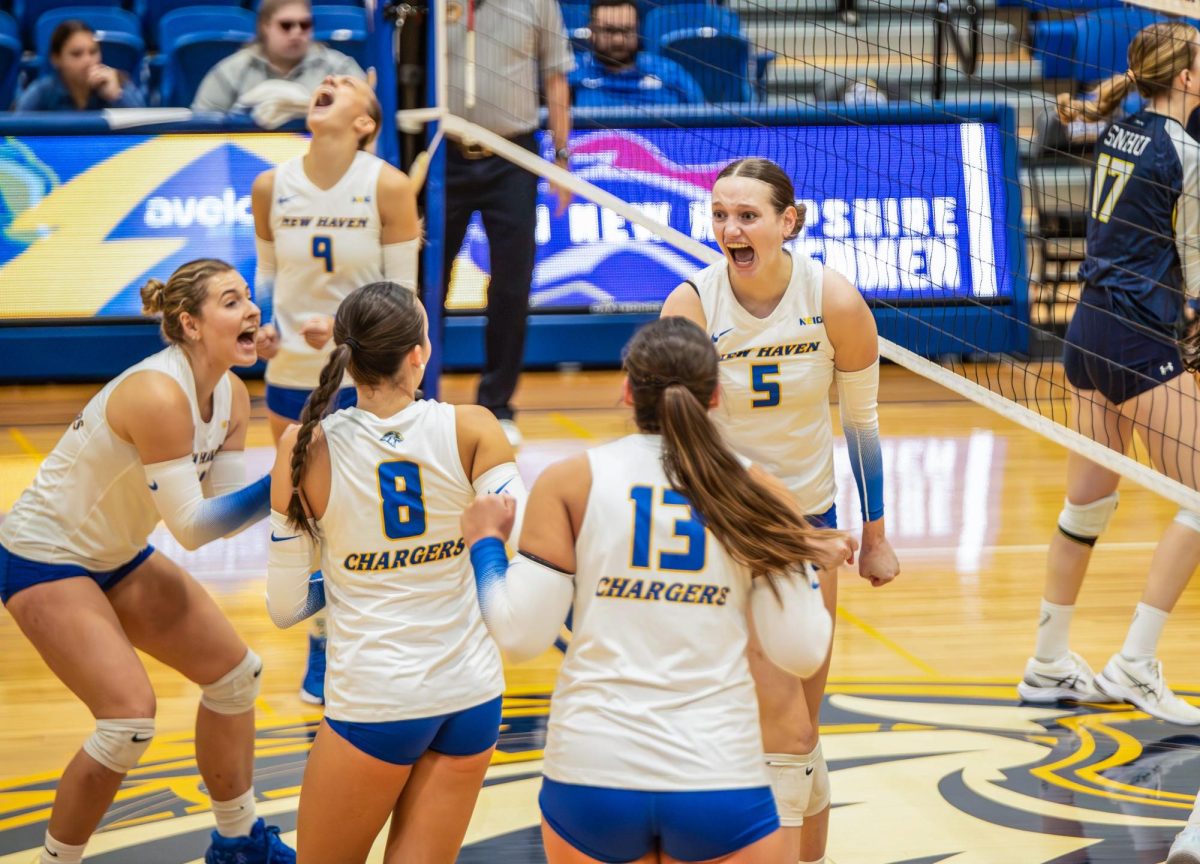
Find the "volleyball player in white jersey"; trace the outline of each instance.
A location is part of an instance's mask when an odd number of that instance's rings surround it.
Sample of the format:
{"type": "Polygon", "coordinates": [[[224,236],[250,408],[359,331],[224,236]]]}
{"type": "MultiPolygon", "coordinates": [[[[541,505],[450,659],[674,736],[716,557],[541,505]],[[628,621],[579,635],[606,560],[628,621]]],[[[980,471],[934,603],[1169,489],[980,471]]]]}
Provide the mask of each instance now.
{"type": "MultiPolygon", "coordinates": [[[[387,278],[415,291],[420,230],[415,191],[406,176],[365,149],[378,134],[381,108],[369,84],[353,76],[330,77],[314,91],[306,123],[313,135],[307,153],[259,175],[251,190],[257,246],[256,296],[264,312],[259,354],[266,360],[266,398],[270,426],[276,442],[288,423],[296,422],[332,351],[330,340],[333,317],[339,303],[356,287],[387,278]]],[[[310,637],[308,665],[299,694],[304,701],[321,704],[324,684],[324,619],[317,615],[310,637]]],[[[348,383],[338,393],[338,408],[353,403],[354,390],[348,383]]]]}
{"type": "MultiPolygon", "coordinates": [[[[877,420],[878,350],[875,322],[860,294],[843,276],[804,255],[793,255],[783,246],[804,227],[791,180],[780,167],[767,159],[751,158],[734,161],[719,174],[712,195],[713,231],[725,258],[673,290],[661,315],[686,317],[707,331],[720,356],[722,405],[713,416],[733,448],[785,482],[804,514],[816,525],[836,527],[832,428],[828,395],[833,382],[838,384],[840,412],[864,521],[859,573],[877,587],[895,578],[900,569],[884,531],[882,463],[877,420]]],[[[828,662],[803,683],[773,667],[752,644],[751,665],[757,684],[766,750],[788,842],[787,862],[823,860],[830,798],[827,769],[818,742],[818,715],[828,672],[828,662]]],[[[836,577],[822,580],[828,609],[836,607],[836,577]]]]}
{"type": "Polygon", "coordinates": [[[123,372],[91,399],[56,446],[0,528],[0,600],[52,670],[96,717],[96,728],[59,779],[40,863],[75,864],[126,775],[138,762],[154,736],[155,695],[135,648],[174,668],[202,687],[195,736],[196,761],[211,799],[217,827],[204,860],[210,864],[289,864],[295,856],[256,815],[252,782],[255,703],[263,662],[243,643],[206,591],[184,571],[146,542],[160,518],[183,547],[192,549],[243,528],[268,514],[269,478],[245,486],[244,451],[249,412],[248,391],[229,369],[254,363],[259,312],[238,272],[224,262],[204,258],[181,266],[165,284],[153,279],[142,291],[146,313],[162,314],[162,330],[171,346],[123,372]]]}
{"type": "Polygon", "coordinates": [[[808,526],[783,487],[735,457],[706,413],[717,399],[718,361],[708,336],[691,322],[671,317],[645,326],[627,347],[625,401],[632,405],[639,432],[548,467],[534,486],[519,543],[520,553],[510,567],[504,549],[514,505],[498,496],[480,496],[464,516],[463,537],[469,543],[485,622],[511,662],[534,656],[551,644],[568,608],[574,607],[574,632],[551,703],[541,796],[544,841],[550,862],[711,861],[779,863],[783,840],[765,766],[747,654],[750,609],[764,647],[778,663],[800,675],[816,671],[827,654],[832,625],[814,572],[801,562],[816,560],[834,568],[854,552],[846,536],[808,526]]]}
{"type": "Polygon", "coordinates": [[[386,281],[357,289],[339,306],[333,328],[334,350],[297,428],[291,426],[280,441],[273,481],[267,604],[277,625],[289,626],[329,601],[327,705],[304,775],[298,818],[300,861],[321,864],[364,861],[386,818],[392,817],[385,861],[454,862],[498,736],[503,676],[499,655],[481,620],[458,520],[477,492],[498,491],[525,498],[510,444],[496,418],[484,408],[413,400],[430,352],[425,312],[412,291],[386,281]],[[347,370],[357,385],[357,404],[321,419],[347,370]],[[323,582],[309,581],[316,566],[323,571],[323,582]]]}

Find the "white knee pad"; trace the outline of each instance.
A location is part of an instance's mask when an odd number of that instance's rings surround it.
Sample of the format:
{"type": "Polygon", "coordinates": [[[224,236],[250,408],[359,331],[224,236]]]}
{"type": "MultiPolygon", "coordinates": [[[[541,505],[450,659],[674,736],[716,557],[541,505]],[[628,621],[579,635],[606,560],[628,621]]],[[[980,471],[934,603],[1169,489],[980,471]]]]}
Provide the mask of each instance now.
{"type": "Polygon", "coordinates": [[[818,814],[830,804],[831,797],[828,770],[819,742],[812,752],[805,754],[764,754],[782,827],[797,827],[802,825],[805,818],[818,814]]]}
{"type": "Polygon", "coordinates": [[[133,718],[129,719],[101,719],[96,721],[96,731],[84,742],[83,749],[93,759],[113,772],[123,775],[135,767],[149,745],[155,733],[155,722],[153,718],[133,718]]]}
{"type": "Polygon", "coordinates": [[[201,704],[218,714],[233,715],[240,714],[252,709],[260,690],[262,666],[262,661],[252,650],[248,650],[242,661],[229,672],[214,683],[202,686],[201,704]]]}
{"type": "Polygon", "coordinates": [[[1118,493],[1114,493],[1089,504],[1075,504],[1066,499],[1058,520],[1059,531],[1070,540],[1093,547],[1097,539],[1106,529],[1118,505],[1118,493]]]}
{"type": "Polygon", "coordinates": [[[1181,509],[1173,520],[1195,532],[1200,533],[1200,513],[1192,511],[1181,509]]]}

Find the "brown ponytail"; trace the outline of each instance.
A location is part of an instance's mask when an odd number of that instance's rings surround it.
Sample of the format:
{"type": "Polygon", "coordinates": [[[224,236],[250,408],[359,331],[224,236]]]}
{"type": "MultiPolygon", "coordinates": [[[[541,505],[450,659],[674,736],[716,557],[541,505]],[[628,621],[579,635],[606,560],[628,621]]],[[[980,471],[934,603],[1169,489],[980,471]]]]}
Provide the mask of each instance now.
{"type": "Polygon", "coordinates": [[[667,317],[644,326],[626,348],[624,366],[629,378],[638,429],[663,435],[663,466],[673,487],[687,498],[706,525],[735,560],[749,568],[753,576],[781,576],[802,562],[815,559],[815,541],[836,533],[811,527],[790,501],[785,501],[754,479],[726,443],[708,415],[707,408],[718,385],[718,358],[709,336],[687,318],[667,317]]]}
{"type": "Polygon", "coordinates": [[[1092,100],[1073,98],[1068,94],[1060,94],[1057,99],[1058,116],[1065,124],[1076,120],[1095,121],[1105,119],[1112,115],[1134,89],[1147,100],[1171,91],[1176,76],[1194,64],[1200,32],[1193,25],[1177,21],[1151,24],[1138,32],[1130,44],[1127,57],[1129,71],[1114,76],[1099,84],[1092,100]]]}
{"type": "Polygon", "coordinates": [[[291,457],[292,496],[287,511],[289,523],[311,537],[317,537],[316,526],[304,506],[301,487],[307,465],[308,450],[316,427],[327,414],[348,370],[359,387],[376,387],[396,377],[406,356],[425,340],[425,319],[414,293],[392,282],[377,282],[360,287],[347,296],[339,306],[333,325],[333,340],[336,347],[321,372],[318,386],[310,395],[301,414],[300,427],[291,457]]]}

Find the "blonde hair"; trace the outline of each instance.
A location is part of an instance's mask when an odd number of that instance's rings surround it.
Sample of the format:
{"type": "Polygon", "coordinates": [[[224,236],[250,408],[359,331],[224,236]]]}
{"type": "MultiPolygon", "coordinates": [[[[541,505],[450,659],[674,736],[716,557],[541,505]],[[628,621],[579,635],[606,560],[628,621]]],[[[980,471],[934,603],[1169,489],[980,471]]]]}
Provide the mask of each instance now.
{"type": "Polygon", "coordinates": [[[1149,99],[1169,92],[1176,77],[1195,62],[1200,32],[1192,25],[1182,22],[1160,22],[1148,26],[1137,32],[1128,49],[1128,71],[1108,79],[1100,84],[1094,92],[1094,100],[1074,98],[1069,94],[1059,94],[1057,101],[1058,117],[1065,123],[1077,120],[1095,121],[1108,118],[1134,89],[1142,96],[1149,99]]]}
{"type": "Polygon", "coordinates": [[[201,308],[208,295],[209,283],[213,277],[234,270],[233,266],[219,259],[203,258],[185,263],[174,272],[165,283],[160,280],[151,278],[142,288],[140,294],[143,305],[143,312],[148,315],[162,315],[161,329],[164,337],[171,343],[181,344],[186,341],[180,317],[184,312],[199,318],[201,308]]]}

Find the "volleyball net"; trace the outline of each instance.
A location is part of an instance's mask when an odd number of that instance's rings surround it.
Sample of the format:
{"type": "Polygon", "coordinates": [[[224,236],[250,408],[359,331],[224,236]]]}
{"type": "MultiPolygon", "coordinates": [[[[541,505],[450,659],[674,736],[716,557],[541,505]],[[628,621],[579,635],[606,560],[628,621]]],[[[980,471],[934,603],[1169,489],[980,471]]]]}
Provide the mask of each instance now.
{"type": "MultiPolygon", "coordinates": [[[[1127,46],[1140,28],[1167,18],[1162,10],[1090,0],[998,5],[997,0],[872,0],[731,0],[729,5],[694,3],[565,4],[557,6],[575,63],[570,170],[555,165],[553,143],[544,132],[534,153],[485,127],[512,105],[517,80],[482,80],[493,73],[482,60],[521,50],[549,55],[557,36],[544,30],[528,41],[529,24],[498,2],[486,17],[479,0],[439,0],[430,8],[431,109],[402,113],[402,122],[428,121],[429,152],[464,143],[510,161],[540,177],[532,313],[572,313],[580,323],[608,315],[654,314],[673,287],[722,256],[711,231],[710,192],[722,167],[746,155],[771,158],[789,172],[806,213],[804,230],[790,245],[791,254],[815,256],[856,284],[876,314],[882,356],[1191,510],[1199,510],[1191,402],[1148,414],[1155,439],[1147,451],[1116,452],[1073,430],[1061,360],[1066,325],[1078,303],[1087,214],[1107,214],[1129,178],[1116,164],[1095,172],[1093,147],[1105,124],[1084,119],[1063,123],[1054,110],[1060,92],[1086,100],[1097,82],[1125,71],[1127,46]],[[570,189],[573,201],[560,213],[554,186],[570,189]]],[[[443,286],[440,251],[427,250],[424,287],[432,315],[473,312],[485,306],[489,276],[489,240],[477,216],[443,286]]],[[[436,154],[429,177],[427,220],[435,243],[443,193],[436,154]]],[[[1122,110],[1140,107],[1132,95],[1122,110]]]]}

